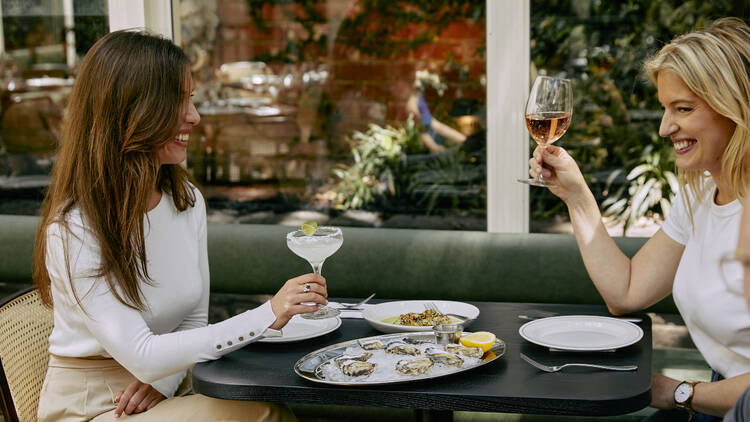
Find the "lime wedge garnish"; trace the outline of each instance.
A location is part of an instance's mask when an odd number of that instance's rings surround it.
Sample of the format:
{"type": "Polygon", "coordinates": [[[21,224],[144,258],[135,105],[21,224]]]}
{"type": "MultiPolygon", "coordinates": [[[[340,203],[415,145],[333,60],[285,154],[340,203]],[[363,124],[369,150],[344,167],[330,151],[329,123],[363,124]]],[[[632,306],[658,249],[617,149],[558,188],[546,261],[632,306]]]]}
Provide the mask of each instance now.
{"type": "Polygon", "coordinates": [[[318,227],[318,226],[317,222],[313,221],[309,221],[302,224],[301,228],[304,234],[308,236],[309,236],[313,235],[316,231],[318,227]]]}

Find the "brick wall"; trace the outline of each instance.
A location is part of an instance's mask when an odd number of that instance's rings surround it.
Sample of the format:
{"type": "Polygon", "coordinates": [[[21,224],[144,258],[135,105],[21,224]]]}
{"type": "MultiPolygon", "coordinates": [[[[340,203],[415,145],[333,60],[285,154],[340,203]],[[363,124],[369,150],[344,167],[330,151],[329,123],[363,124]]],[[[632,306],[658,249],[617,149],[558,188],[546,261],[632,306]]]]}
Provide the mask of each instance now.
{"type": "MultiPolygon", "coordinates": [[[[448,88],[441,98],[434,90],[427,90],[426,96],[435,116],[446,115],[452,100],[461,97],[472,97],[484,102],[484,88],[476,82],[485,72],[485,58],[476,51],[483,46],[485,37],[484,17],[476,22],[464,18],[451,23],[429,43],[416,49],[387,58],[379,58],[352,46],[358,40],[349,40],[349,46],[342,42],[334,31],[338,21],[355,15],[363,5],[357,0],[329,0],[320,2],[317,11],[327,18],[328,22],[314,25],[312,31],[315,39],[328,34],[328,44],[306,46],[303,61],[325,65],[330,75],[322,88],[330,101],[331,111],[336,117],[331,127],[334,142],[339,142],[353,130],[364,130],[370,122],[381,123],[406,120],[405,103],[412,91],[416,69],[426,69],[441,75],[448,88]],[[458,63],[454,66],[445,66],[449,63],[458,63]]],[[[302,16],[305,10],[297,5],[263,5],[259,12],[269,29],[263,30],[253,25],[246,0],[218,0],[219,23],[214,66],[218,68],[223,62],[250,61],[284,51],[288,41],[308,38],[308,31],[297,21],[289,16],[302,16]]],[[[408,24],[390,36],[390,40],[413,39],[425,29],[424,24],[408,24]]],[[[299,93],[288,93],[281,99],[295,106],[300,101],[299,93]]],[[[285,68],[281,62],[268,62],[277,74],[283,73],[285,68]]],[[[319,123],[313,130],[313,138],[324,136],[319,123]]],[[[360,35],[367,36],[367,28],[363,28],[360,35]]]]}

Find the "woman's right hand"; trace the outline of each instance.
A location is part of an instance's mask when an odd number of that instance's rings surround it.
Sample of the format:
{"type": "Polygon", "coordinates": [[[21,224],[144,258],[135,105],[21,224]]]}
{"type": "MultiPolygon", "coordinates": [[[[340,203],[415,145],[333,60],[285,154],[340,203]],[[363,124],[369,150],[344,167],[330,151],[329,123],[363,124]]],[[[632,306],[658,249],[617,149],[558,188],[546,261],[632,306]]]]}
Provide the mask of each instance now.
{"type": "Polygon", "coordinates": [[[550,191],[567,203],[588,192],[588,188],[582,174],[575,161],[563,148],[551,145],[544,148],[538,147],[535,149],[532,157],[529,161],[529,172],[530,176],[535,178],[540,171],[545,182],[556,187],[549,187],[550,191]]]}
{"type": "Polygon", "coordinates": [[[323,305],[327,304],[327,288],[325,278],[320,275],[310,273],[288,280],[270,301],[273,312],[276,317],[274,323],[268,328],[279,329],[286,325],[295,314],[310,313],[317,310],[317,306],[309,305],[302,305],[301,302],[313,302],[323,305]],[[309,291],[304,287],[310,285],[309,291]]]}

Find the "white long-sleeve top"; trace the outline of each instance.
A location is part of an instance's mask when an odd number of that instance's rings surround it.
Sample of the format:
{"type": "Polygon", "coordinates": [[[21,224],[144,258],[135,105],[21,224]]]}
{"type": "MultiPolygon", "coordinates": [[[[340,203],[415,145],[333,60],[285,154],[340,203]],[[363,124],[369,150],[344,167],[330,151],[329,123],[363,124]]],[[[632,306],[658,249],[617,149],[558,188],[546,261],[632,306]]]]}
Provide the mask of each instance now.
{"type": "Polygon", "coordinates": [[[144,216],[145,242],[148,273],[153,283],[142,283],[142,292],[148,310],[141,312],[128,307],[117,300],[104,279],[93,276],[101,263],[99,244],[88,229],[79,208],[71,210],[66,217],[69,231],[59,224],[51,224],[47,231],[46,265],[50,276],[53,301],[54,327],[49,339],[49,352],[58,356],[73,357],[105,356],[113,358],[142,382],[150,384],[168,398],[173,395],[188,369],[198,362],[216,359],[265,335],[281,335],[278,331],[267,328],[276,320],[269,302],[217,324],[207,325],[209,294],[209,271],[207,254],[205,202],[199,191],[193,187],[196,197],[195,206],[179,212],[168,194],[163,193],[159,204],[144,216]],[[76,290],[83,309],[78,304],[73,294],[72,287],[76,290]],[[66,266],[66,250],[70,266],[70,278],[66,266]]]}

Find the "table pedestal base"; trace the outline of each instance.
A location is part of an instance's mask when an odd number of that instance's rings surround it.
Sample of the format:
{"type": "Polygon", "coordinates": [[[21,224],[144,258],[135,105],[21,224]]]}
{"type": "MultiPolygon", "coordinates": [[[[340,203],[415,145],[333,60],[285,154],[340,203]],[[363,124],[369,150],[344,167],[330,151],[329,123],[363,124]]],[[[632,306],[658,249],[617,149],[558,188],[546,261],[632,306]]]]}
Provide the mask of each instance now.
{"type": "Polygon", "coordinates": [[[436,410],[414,409],[414,422],[453,422],[453,411],[447,410],[436,410]]]}

